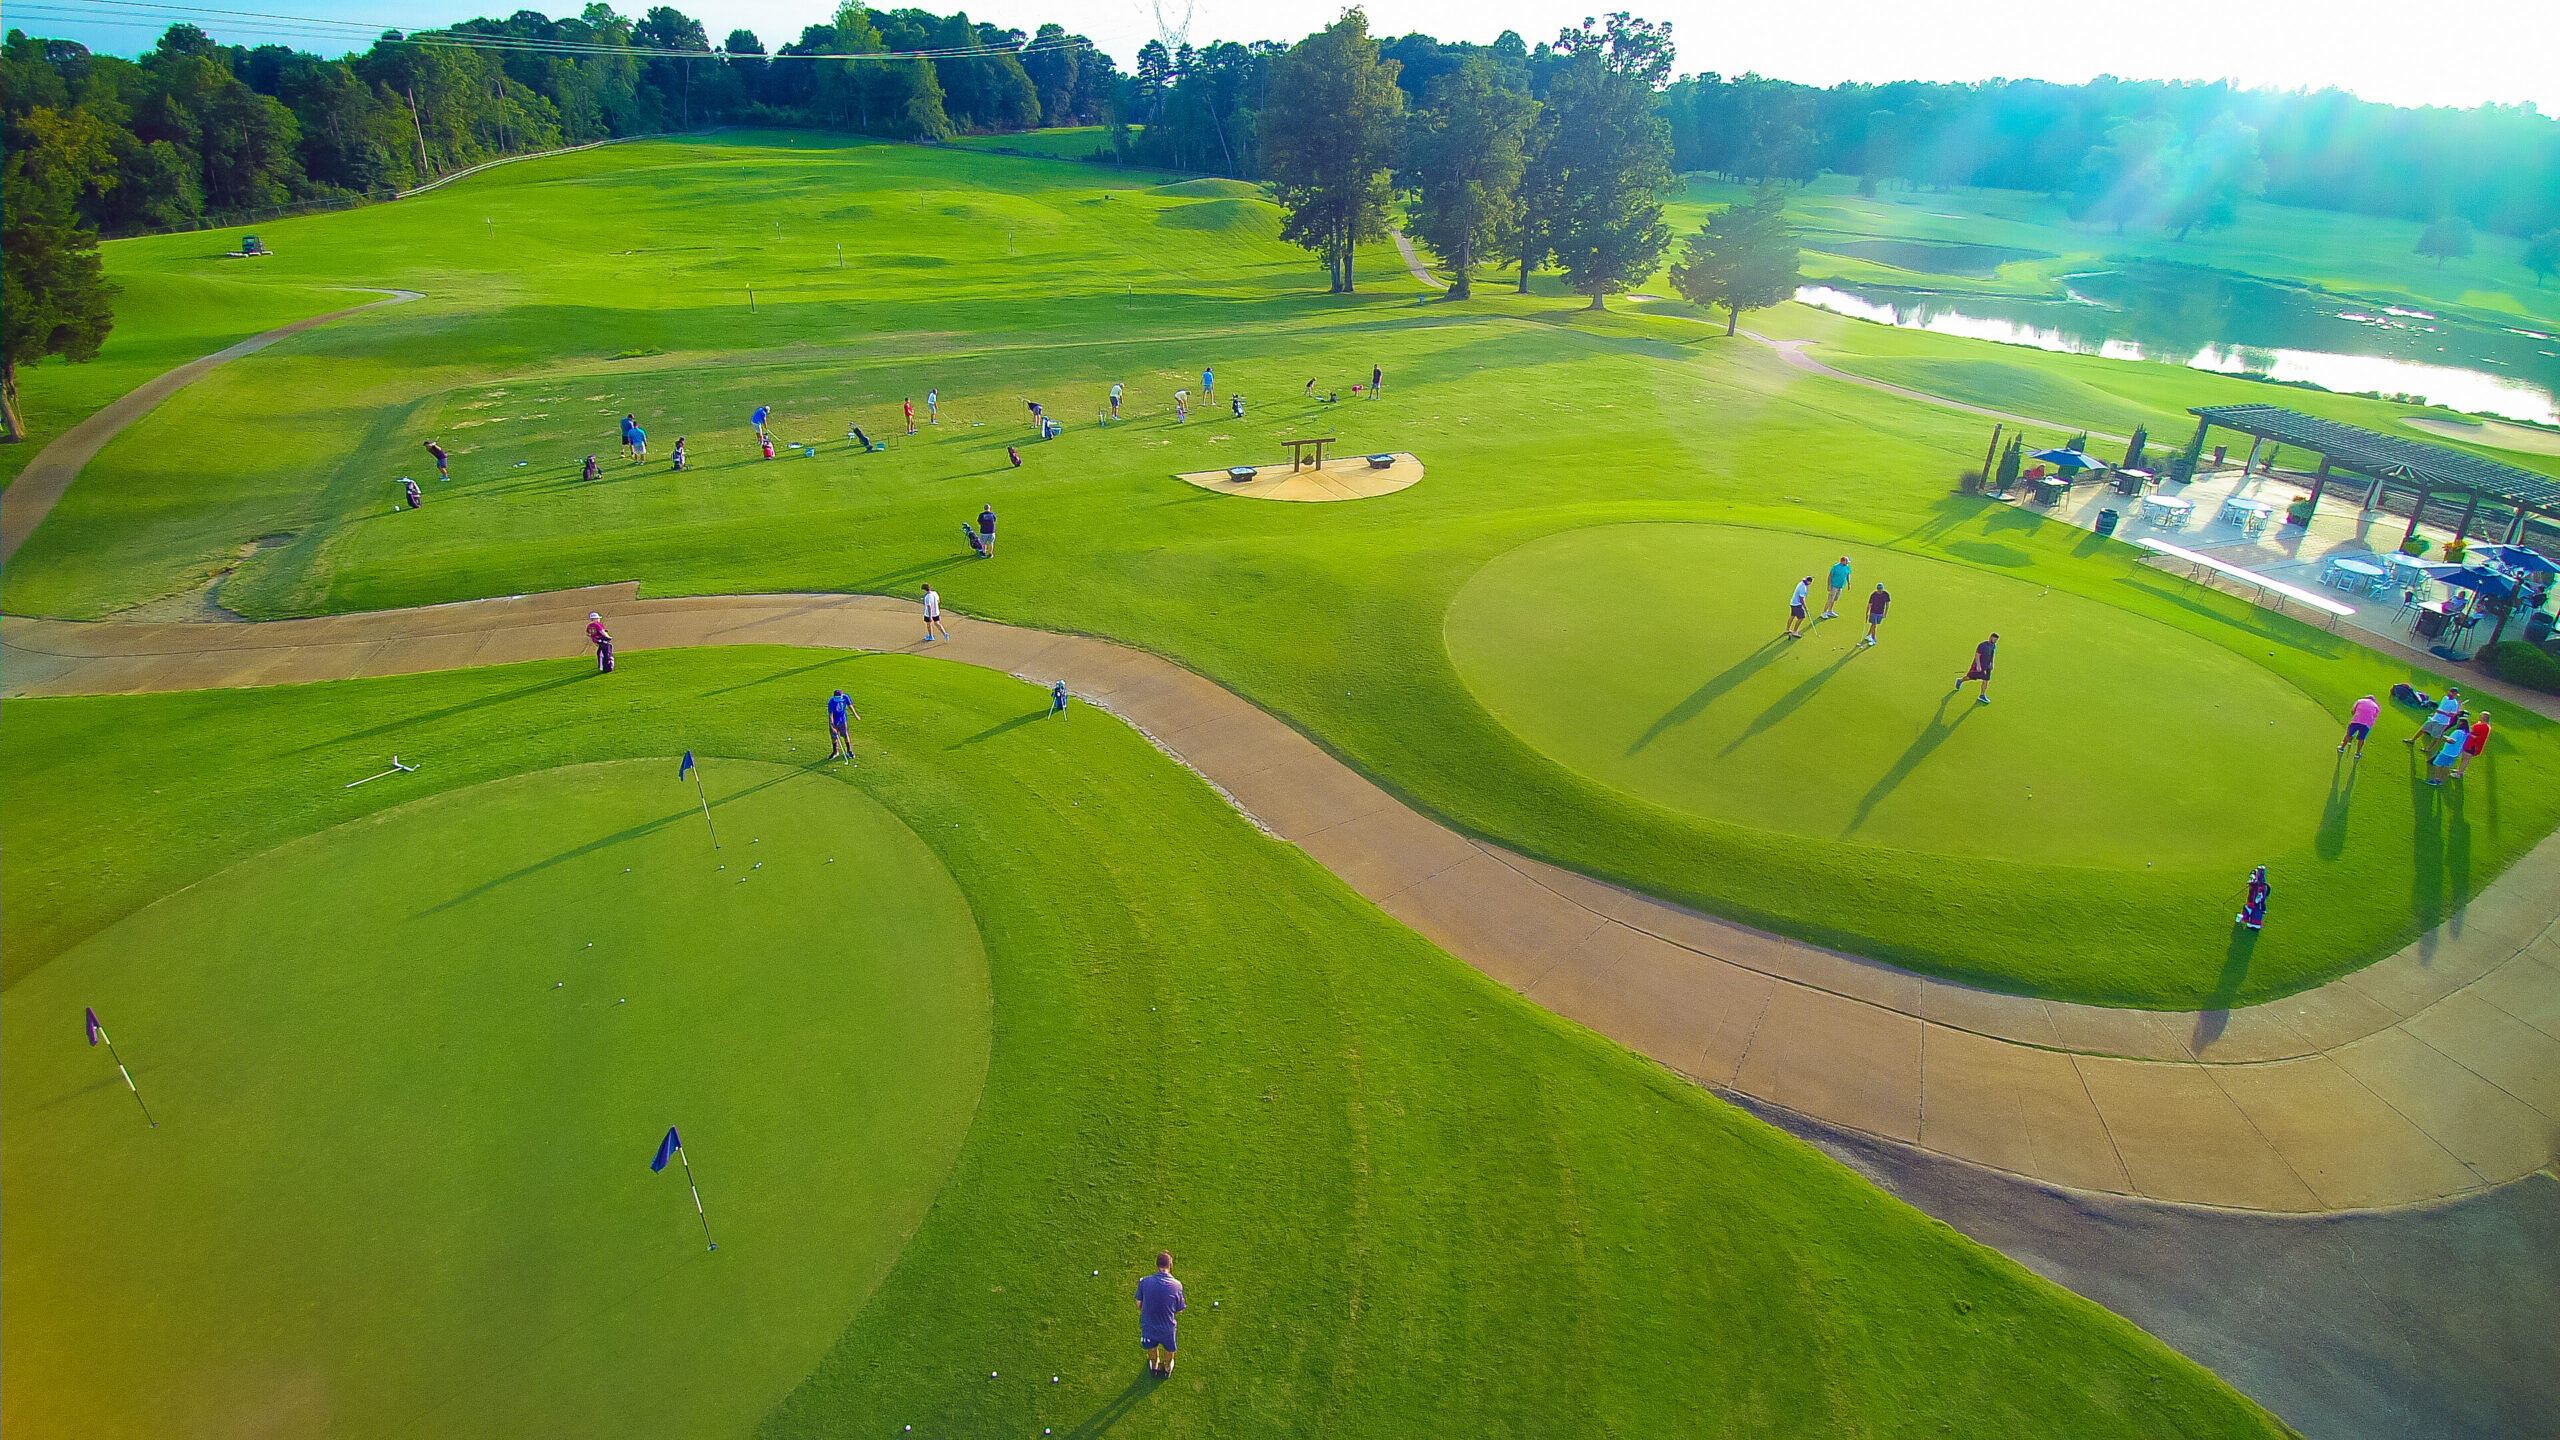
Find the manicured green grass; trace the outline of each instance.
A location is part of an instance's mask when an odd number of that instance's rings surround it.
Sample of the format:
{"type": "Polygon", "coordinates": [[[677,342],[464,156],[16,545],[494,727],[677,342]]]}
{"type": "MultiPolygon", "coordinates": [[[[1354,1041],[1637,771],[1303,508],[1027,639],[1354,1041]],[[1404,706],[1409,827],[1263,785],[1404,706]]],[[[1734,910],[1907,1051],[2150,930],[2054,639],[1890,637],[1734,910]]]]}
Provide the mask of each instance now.
{"type": "MultiPolygon", "coordinates": [[[[142,1285],[132,1252],[34,1253],[18,1185],[106,1187],[31,1165],[34,1137],[76,1138],[101,1165],[200,1146],[236,1162],[219,1188],[120,1193],[137,1217],[83,1221],[137,1248],[143,1233],[208,1236],[341,1202],[334,1226],[364,1226],[425,1150],[454,1145],[495,1193],[424,1275],[398,1232],[303,1295],[356,1330],[397,1322],[420,1290],[478,1296],[478,1326],[511,1326],[527,1268],[620,1236],[650,1254],[556,1303],[572,1314],[650,1313],[730,1266],[824,1269],[824,1254],[758,1231],[797,1187],[882,1162],[872,1106],[752,1132],[745,1103],[826,1066],[888,1067],[907,1055],[863,1009],[690,1006],[682,1036],[610,1050],[613,1082],[578,1091],[568,1056],[529,1054],[541,1027],[665,1022],[548,1006],[533,966],[527,1020],[456,1007],[420,970],[511,970],[505,952],[410,960],[407,1044],[427,1074],[474,1046],[524,1107],[578,1108],[529,1082],[556,1072],[606,1125],[575,1201],[539,1193],[587,1161],[515,1151],[535,1125],[426,1084],[389,1113],[285,1109],[317,1086],[272,1078],[263,1131],[199,1132],[216,1059],[276,1078],[339,1053],[372,1070],[357,1037],[208,1034],[244,1011],[306,1016],[392,964],[360,945],[282,944],[232,962],[160,962],[273,998],[154,992],[133,975],[108,1019],[170,1116],[149,1133],[74,1036],[75,980],[102,946],[161,922],[140,906],[197,884],[208,916],[237,900],[307,929],[333,908],[349,938],[371,922],[351,910],[406,879],[403,909],[481,882],[459,847],[491,815],[500,874],[621,816],[496,825],[483,797],[557,792],[565,766],[640,760],[629,815],[669,825],[628,844],[663,867],[702,862],[662,757],[694,747],[725,787],[814,755],[823,694],[841,683],[859,700],[861,761],[758,794],[838,784],[876,801],[934,852],[983,934],[995,1008],[984,1092],[950,1175],[893,1268],[803,1382],[757,1428],[762,1435],[1145,1434],[2277,1434],[2282,1427],[2144,1333],[1902,1206],[1814,1151],[1479,977],[1380,914],[1111,717],[1080,706],[1050,721],[1033,686],[923,659],[745,650],[631,655],[609,680],[577,661],[292,689],[7,703],[0,752],[15,777],[6,947],[22,978],[7,997],[8,1344],[41,1348],[70,1315],[122,1304],[222,1328],[208,1282],[240,1261],[182,1252],[142,1285]],[[717,1258],[685,1254],[683,1195],[623,1130],[689,1102],[737,1116],[732,1135],[687,1125],[716,1217],[738,1217],[717,1258]],[[1157,1247],[1173,1249],[1192,1296],[1175,1380],[1141,1384],[1127,1291],[1157,1247]],[[89,1086],[66,1104],[14,1077],[63,1054],[89,1086]],[[392,747],[426,767],[392,789],[340,785],[392,747]],[[604,1236],[530,1226],[517,1205],[593,1210],[604,1236]],[[57,1312],[27,1266],[99,1284],[57,1312]],[[223,877],[231,861],[317,831],[319,836],[223,877]],[[440,1104],[480,1142],[431,1131],[440,1104]],[[741,1170],[779,1152],[801,1173],[741,1170]]],[[[651,993],[842,987],[875,886],[802,907],[762,944],[746,884],[735,909],[685,921],[678,910],[724,903],[663,881],[627,901],[748,953],[730,964],[650,962],[651,993]]],[[[481,1410],[408,1416],[412,1433],[541,1432],[539,1389],[624,1384],[632,1408],[682,1403],[649,1355],[586,1352],[606,1376],[543,1363],[431,1377],[481,1410]]],[[[149,1403],[176,1408],[256,1391],[352,1406],[350,1376],[309,1355],[274,1371],[163,1369],[149,1403]]],[[[463,1337],[409,1331],[366,1374],[418,1376],[463,1337]]],[[[607,862],[555,867],[557,909],[622,881],[607,862]]],[[[524,923],[504,944],[576,940],[578,926],[506,894],[524,923]]],[[[280,1406],[267,1434],[368,1428],[280,1406]]],[[[737,1434],[660,1409],[622,1429],[737,1434]]],[[[856,1276],[808,1274],[790,1284],[858,1295],[856,1276]]],[[[11,1405],[45,1399],[12,1353],[11,1405]]],[[[92,1433],[152,1433],[118,1413],[84,1419],[92,1433]]],[[[668,1343],[744,1344],[694,1321],[668,1343]]],[[[583,961],[572,980],[633,960],[583,961]]]]}
{"type": "MultiPolygon", "coordinates": [[[[121,292],[114,301],[116,323],[96,360],[84,363],[44,362],[20,370],[21,410],[29,431],[24,442],[0,446],[0,488],[5,488],[49,442],[109,402],[164,371],[222,349],[253,334],[312,315],[365,303],[376,296],[303,284],[267,268],[275,261],[215,263],[214,256],[237,240],[227,232],[185,235],[192,249],[168,248],[170,254],[190,257],[185,273],[110,265],[121,292]]],[[[112,244],[106,248],[111,261],[125,253],[112,244]]]]}
{"type": "MultiPolygon", "coordinates": [[[[890,1267],[940,1187],[973,1116],[989,1053],[987,965],[961,894],[916,837],[861,792],[799,766],[705,758],[728,848],[717,853],[671,757],[551,770],[441,792],[292,842],[168,895],[29,974],[6,994],[8,1427],[25,1433],[584,1434],[740,1433],[802,1378],[890,1267]],[[681,1170],[653,1176],[645,1164],[669,1124],[682,1126],[722,1249],[708,1253],[681,1170]],[[161,1123],[149,1130],[106,1057],[75,1038],[83,1005],[99,1008],[161,1123]]],[[[281,694],[250,702],[309,736],[364,712],[281,694]]],[[[373,783],[387,799],[419,788],[399,775],[373,783]]],[[[152,762],[162,789],[202,782],[152,762]]]]}
{"type": "Polygon", "coordinates": [[[2316,828],[2336,730],[2328,715],[2269,671],[2188,633],[1990,571],[1784,532],[1692,525],[1628,525],[1570,531],[1499,556],[1460,591],[1448,617],[1449,646],[1463,680],[1495,716],[1547,756],[1640,798],[1735,825],[1904,851],[2141,871],[2165,854],[2186,869],[2219,864],[2234,878],[2267,853],[2298,849],[2316,828]],[[2000,633],[1994,707],[1950,687],[1990,632],[2000,633]],[[1785,639],[1786,599],[1802,576],[1813,578],[1805,637],[1785,639]],[[1820,619],[1831,563],[1846,557],[1854,570],[1837,619],[1820,619]],[[1896,596],[1874,647],[1865,646],[1864,603],[1878,582],[1896,596]],[[2235,808],[2235,792],[2262,798],[2235,808]]]}
{"type": "MultiPolygon", "coordinates": [[[[1171,656],[1272,710],[1427,811],[1545,859],[1759,924],[1934,972],[2052,996],[2176,1008],[2279,994],[2357,968],[2445,917],[2560,820],[2560,750],[2542,721],[2501,714],[2497,798],[2424,831],[2405,797],[2378,804],[2368,776],[2348,826],[2305,826],[2307,795],[2267,778],[2228,797],[2247,817],[2197,827],[2143,873],[1820,841],[1689,813],[1561,766],[1514,735],[1471,694],[1447,653],[1442,624],[1459,589],[1496,557],[1543,536],[1632,521],[1760,525],[1957,564],[2112,607],[2115,633],[2155,637],[2163,664],[2201,641],[2275,675],[2333,718],[2408,673],[2338,640],[2127,564],[2129,549],[1949,489],[1987,439],[1977,419],[1811,375],[1689,319],[1611,312],[1487,287],[1466,306],[1426,295],[1385,245],[1364,250],[1362,294],[1327,297],[1309,257],[1276,241],[1276,211],[1221,182],[1179,181],[946,149],[744,134],[630,146],[505,167],[415,201],[280,226],[277,245],[310,283],[401,283],[430,298],[297,339],[196,385],[110,445],[9,570],[10,611],[90,617],[188,589],[270,536],[216,595],[251,616],[378,608],[634,579],[650,594],[775,590],[911,592],[930,577],[961,612],[1114,638],[1171,656]],[[1430,476],[1401,494],[1347,505],[1272,505],[1199,491],[1173,473],[1279,459],[1285,437],[1331,433],[1342,451],[1412,450],[1430,476]],[[2228,914],[2231,832],[2288,835],[2284,923],[2239,967],[2213,917],[2228,914]],[[443,436],[456,466],[419,512],[390,513],[399,475],[428,476],[422,442],[443,436]],[[1249,407],[1172,423],[1170,397],[1207,367],[1249,407]],[[950,531],[988,501],[1004,516],[1002,558],[975,566],[950,531]],[[757,459],[745,417],[771,402],[780,438],[825,448],[757,459]],[[652,434],[650,464],[617,463],[613,422],[633,412],[652,434]],[[1323,406],[1300,398],[1307,379],[1345,395],[1378,364],[1385,398],[1323,406]],[[939,388],[944,423],[906,437],[897,406],[939,388]],[[1030,442],[1026,397],[1067,422],[1058,441],[1030,442]],[[1113,381],[1129,386],[1126,425],[1094,420],[1113,381]],[[842,436],[856,422],[891,449],[855,455],[842,436]],[[684,434],[696,468],[678,477],[662,458],[684,434]],[[601,484],[576,478],[586,453],[604,457],[601,484]]],[[[2114,725],[2095,713],[2034,745],[2116,767],[2114,725]]],[[[188,272],[191,252],[133,249],[118,262],[188,272]]],[[[2163,385],[2262,386],[2132,365],[2163,385]]]]}

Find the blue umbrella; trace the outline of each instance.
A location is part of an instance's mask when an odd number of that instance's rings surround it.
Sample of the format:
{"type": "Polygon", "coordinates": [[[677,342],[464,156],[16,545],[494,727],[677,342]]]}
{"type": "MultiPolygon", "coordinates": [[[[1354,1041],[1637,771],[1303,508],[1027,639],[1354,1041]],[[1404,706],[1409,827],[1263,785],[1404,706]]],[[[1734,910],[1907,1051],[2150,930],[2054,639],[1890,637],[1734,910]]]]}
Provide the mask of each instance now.
{"type": "Polygon", "coordinates": [[[2029,458],[2055,464],[2066,469],[2096,469],[2105,468],[2103,462],[2083,452],[2065,448],[2056,448],[2031,453],[2029,458]]]}
{"type": "Polygon", "coordinates": [[[2436,576],[2441,582],[2452,588],[2474,591],[2489,599],[2502,600],[2513,598],[2518,589],[2516,583],[2508,577],[2479,566],[2467,566],[2436,576]]]}
{"type": "Polygon", "coordinates": [[[2502,544],[2489,544],[2473,547],[2469,552],[2474,558],[2531,575],[2552,575],[2560,573],[2549,560],[2537,552],[2521,546],[2502,544]]]}

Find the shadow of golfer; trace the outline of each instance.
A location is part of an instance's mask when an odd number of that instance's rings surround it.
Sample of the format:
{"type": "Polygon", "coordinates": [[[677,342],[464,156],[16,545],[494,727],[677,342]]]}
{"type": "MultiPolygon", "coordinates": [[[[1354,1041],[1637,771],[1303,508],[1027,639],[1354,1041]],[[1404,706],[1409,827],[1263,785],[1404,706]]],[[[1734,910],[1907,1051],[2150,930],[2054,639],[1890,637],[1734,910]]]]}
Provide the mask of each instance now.
{"type": "Polygon", "coordinates": [[[1065,1440],[1090,1440],[1107,1432],[1146,1398],[1163,1378],[1150,1372],[1142,1372],[1129,1386],[1093,1414],[1065,1433],[1065,1440]]]}
{"type": "MultiPolygon", "coordinates": [[[[2426,763],[2412,750],[2409,765],[2412,819],[2412,917],[2421,928],[2431,927],[2444,917],[2444,837],[2441,822],[2441,798],[2438,787],[2428,785],[2426,763]]],[[[2427,942],[2422,936],[2422,956],[2427,942]]]]}
{"type": "Polygon", "coordinates": [[[1667,732],[1695,718],[1719,698],[1735,688],[1772,662],[1787,643],[1785,637],[1772,637],[1737,663],[1710,679],[1654,722],[1625,752],[1629,757],[1637,754],[1667,732]]]}
{"type": "Polygon", "coordinates": [[[1953,693],[1942,697],[1936,711],[1909,748],[1861,798],[1851,820],[1840,834],[1844,840],[1865,824],[1874,808],[1897,788],[1937,748],[1953,735],[1957,729],[1979,706],[1972,704],[1963,705],[1952,720],[1946,718],[1947,706],[1957,698],[1953,693]]]}
{"type": "Polygon", "coordinates": [[[2344,852],[2351,801],[2358,771],[2356,762],[2342,753],[2335,768],[2323,815],[2315,835],[2315,852],[2324,860],[2337,860],[2344,852]]]}
{"type": "Polygon", "coordinates": [[[2206,1048],[2227,1030],[2232,1000],[2236,998],[2246,977],[2260,933],[2235,921],[2224,964],[2212,993],[2210,1003],[2199,1012],[2190,1049],[2201,1058],[2206,1048]]]}
{"type": "Polygon", "coordinates": [[[1719,752],[1719,758],[1729,756],[1749,740],[1773,728],[1806,703],[1841,669],[1863,651],[1863,647],[1854,645],[1828,666],[1802,681],[1752,720],[1744,731],[1719,752]]]}

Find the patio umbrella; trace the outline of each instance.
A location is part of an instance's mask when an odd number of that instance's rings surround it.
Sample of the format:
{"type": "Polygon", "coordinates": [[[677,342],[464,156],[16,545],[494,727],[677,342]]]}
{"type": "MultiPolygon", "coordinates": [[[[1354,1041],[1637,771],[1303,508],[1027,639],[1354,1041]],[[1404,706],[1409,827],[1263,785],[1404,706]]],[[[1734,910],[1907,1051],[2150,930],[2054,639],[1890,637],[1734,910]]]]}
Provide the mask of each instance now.
{"type": "Polygon", "coordinates": [[[2511,601],[2520,589],[2513,580],[2495,571],[2478,566],[2467,566],[2438,577],[2448,587],[2474,591],[2487,600],[2499,602],[2497,621],[2487,645],[2493,646],[2499,643],[2507,618],[2513,607],[2511,601]]]}
{"type": "Polygon", "coordinates": [[[2554,575],[2560,573],[2549,560],[2537,552],[2521,546],[2502,544],[2490,544],[2473,547],[2469,553],[2475,558],[2529,575],[2554,575]]]}
{"type": "Polygon", "coordinates": [[[2054,464],[2066,470],[2105,468],[2103,462],[2081,451],[2064,448],[2057,448],[2033,452],[2029,458],[2054,464]]]}

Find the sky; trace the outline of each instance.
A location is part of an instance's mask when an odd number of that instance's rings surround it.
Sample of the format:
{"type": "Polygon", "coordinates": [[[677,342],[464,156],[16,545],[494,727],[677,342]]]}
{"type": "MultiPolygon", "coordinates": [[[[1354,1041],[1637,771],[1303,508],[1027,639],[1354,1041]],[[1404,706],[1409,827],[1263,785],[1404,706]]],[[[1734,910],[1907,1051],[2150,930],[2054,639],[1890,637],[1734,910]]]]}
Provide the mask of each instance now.
{"type": "MultiPolygon", "coordinates": [[[[1608,0],[1673,23],[1680,72],[1757,73],[1819,86],[1846,80],[2034,78],[2074,84],[2105,72],[2126,78],[2233,79],[2247,87],[2342,88],[2368,99],[2403,105],[2532,104],[2560,116],[2560,0],[2146,0],[2095,4],[2058,0],[1797,0],[1793,3],[1730,5],[1699,0],[1608,0]]],[[[1158,31],[1157,8],[1178,29],[1188,8],[1190,39],[1296,39],[1338,15],[1343,0],[984,0],[971,17],[1028,31],[1049,20],[1090,37],[1127,67],[1137,47],[1158,31]]],[[[544,5],[541,0],[495,0],[476,7],[451,0],[227,0],[229,14],[189,16],[226,43],[284,42],[332,51],[289,25],[238,16],[241,10],[414,28],[544,5]]],[[[1512,28],[1534,45],[1594,9],[1546,0],[1370,0],[1371,31],[1384,37],[1419,30],[1445,40],[1487,41],[1512,28]]],[[[127,55],[144,47],[173,14],[113,22],[57,18],[76,10],[103,16],[92,0],[38,0],[6,18],[9,25],[127,55]]],[[[751,28],[772,48],[826,17],[834,0],[674,0],[719,39],[733,28],[751,28]]],[[[566,13],[584,0],[553,0],[546,13],[566,13]]],[[[967,0],[920,0],[940,13],[967,0]]],[[[644,0],[615,0],[616,8],[636,15],[644,0]]]]}

